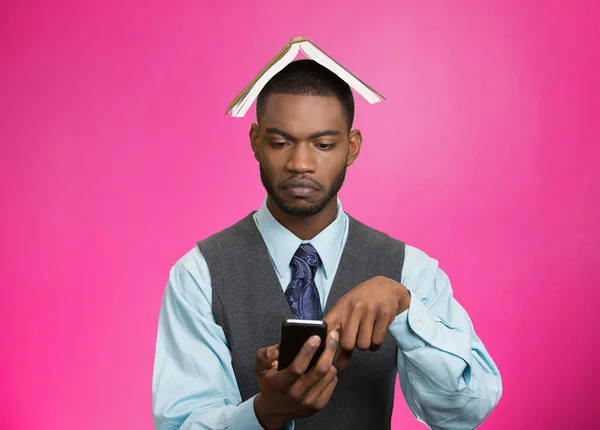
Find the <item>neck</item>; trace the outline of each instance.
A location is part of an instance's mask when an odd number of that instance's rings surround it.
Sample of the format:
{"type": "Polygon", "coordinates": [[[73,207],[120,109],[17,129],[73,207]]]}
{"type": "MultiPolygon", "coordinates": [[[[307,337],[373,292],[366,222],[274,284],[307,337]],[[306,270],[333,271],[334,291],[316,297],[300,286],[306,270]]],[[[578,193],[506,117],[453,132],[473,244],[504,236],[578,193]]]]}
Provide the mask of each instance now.
{"type": "Polygon", "coordinates": [[[267,207],[276,220],[296,236],[302,240],[311,240],[335,220],[337,212],[337,196],[334,196],[328,203],[322,211],[314,215],[303,217],[290,215],[282,211],[276,203],[269,196],[267,199],[267,207]]]}

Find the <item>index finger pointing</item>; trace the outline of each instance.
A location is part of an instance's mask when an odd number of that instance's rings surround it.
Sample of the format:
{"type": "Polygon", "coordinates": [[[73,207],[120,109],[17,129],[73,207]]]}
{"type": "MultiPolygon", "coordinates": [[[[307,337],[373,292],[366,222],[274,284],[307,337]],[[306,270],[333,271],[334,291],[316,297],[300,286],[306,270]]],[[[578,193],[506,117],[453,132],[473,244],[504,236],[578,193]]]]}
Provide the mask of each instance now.
{"type": "Polygon", "coordinates": [[[342,328],[342,319],[339,311],[335,305],[324,317],[323,320],[327,325],[328,331],[338,330],[342,328]]]}

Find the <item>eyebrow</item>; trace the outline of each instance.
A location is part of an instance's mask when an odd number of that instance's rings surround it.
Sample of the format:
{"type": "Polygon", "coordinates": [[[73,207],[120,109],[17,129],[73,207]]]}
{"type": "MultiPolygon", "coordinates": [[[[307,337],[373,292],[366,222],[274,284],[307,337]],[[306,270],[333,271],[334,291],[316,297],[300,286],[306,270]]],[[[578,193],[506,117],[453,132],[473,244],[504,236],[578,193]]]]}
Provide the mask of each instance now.
{"type": "MultiPolygon", "coordinates": [[[[277,134],[288,139],[292,141],[297,141],[298,139],[294,136],[280,129],[271,127],[265,129],[266,133],[273,134],[277,134]]],[[[331,129],[332,130],[325,130],[314,133],[307,138],[311,139],[315,139],[320,137],[329,136],[335,136],[340,134],[340,131],[331,129]]]]}

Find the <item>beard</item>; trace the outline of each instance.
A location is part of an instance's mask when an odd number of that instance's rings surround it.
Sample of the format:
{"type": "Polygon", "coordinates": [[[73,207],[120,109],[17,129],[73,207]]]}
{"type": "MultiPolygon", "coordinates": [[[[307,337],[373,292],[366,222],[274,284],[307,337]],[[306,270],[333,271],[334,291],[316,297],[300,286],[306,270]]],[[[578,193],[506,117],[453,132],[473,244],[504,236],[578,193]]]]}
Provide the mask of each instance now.
{"type": "Polygon", "coordinates": [[[266,173],[261,163],[260,168],[260,173],[261,181],[268,194],[281,210],[288,215],[300,217],[306,217],[313,216],[319,213],[325,208],[332,198],[336,196],[344,183],[346,174],[347,167],[345,163],[343,168],[335,178],[329,189],[325,189],[326,191],[325,197],[319,201],[311,205],[293,206],[287,205],[280,197],[277,192],[277,188],[269,180],[266,173]]]}

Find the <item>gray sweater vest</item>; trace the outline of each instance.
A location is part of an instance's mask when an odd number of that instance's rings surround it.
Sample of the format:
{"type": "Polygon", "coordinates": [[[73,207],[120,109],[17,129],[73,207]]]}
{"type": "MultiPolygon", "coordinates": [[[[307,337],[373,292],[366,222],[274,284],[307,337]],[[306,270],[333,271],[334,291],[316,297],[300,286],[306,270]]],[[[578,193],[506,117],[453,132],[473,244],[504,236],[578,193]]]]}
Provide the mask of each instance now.
{"type": "MultiPolygon", "coordinates": [[[[258,381],[253,373],[253,365],[258,348],[278,344],[282,319],[292,318],[291,312],[269,256],[268,250],[254,221],[253,212],[234,225],[204,240],[197,243],[207,262],[210,271],[212,286],[212,308],[215,320],[223,329],[231,352],[233,368],[243,402],[260,392],[258,381]]],[[[388,333],[382,346],[377,352],[355,350],[349,365],[338,374],[338,384],[326,408],[313,416],[295,421],[295,429],[390,429],[396,377],[397,344],[388,333]]],[[[324,311],[324,316],[340,298],[360,283],[375,276],[382,275],[401,282],[405,244],[350,218],[349,233],[324,311]]]]}

